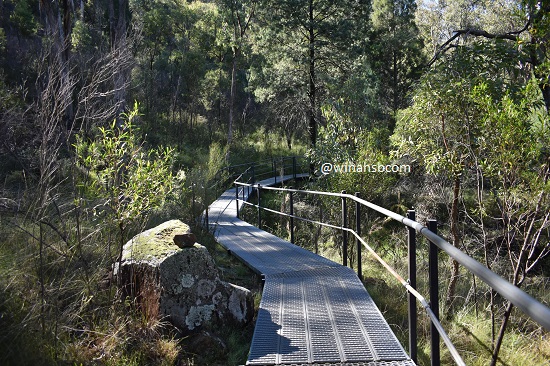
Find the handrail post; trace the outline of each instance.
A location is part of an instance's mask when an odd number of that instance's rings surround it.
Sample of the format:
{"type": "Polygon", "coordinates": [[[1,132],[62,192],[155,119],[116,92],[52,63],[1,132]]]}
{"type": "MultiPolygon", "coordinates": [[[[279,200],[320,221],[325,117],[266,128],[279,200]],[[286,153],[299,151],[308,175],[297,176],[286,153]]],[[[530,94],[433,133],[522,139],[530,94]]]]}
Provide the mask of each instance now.
{"type": "MultiPolygon", "coordinates": [[[[409,351],[411,359],[414,363],[417,363],[418,344],[417,343],[417,306],[416,299],[411,292],[408,293],[409,337],[409,351]]],[[[408,230],[408,269],[409,285],[416,290],[417,283],[416,276],[417,269],[416,260],[416,229],[409,227],[408,230]]],[[[407,211],[407,218],[413,221],[416,219],[415,210],[412,209],[407,211]]]]}
{"type": "MultiPolygon", "coordinates": [[[[357,274],[360,280],[363,281],[362,270],[362,244],[359,238],[361,235],[361,227],[360,210],[361,204],[356,200],[356,207],[355,211],[356,215],[356,232],[357,236],[356,240],[357,262],[357,274]]],[[[355,197],[360,198],[360,193],[355,191],[355,197]]]]}
{"type": "Polygon", "coordinates": [[[259,184],[257,184],[257,206],[258,228],[260,229],[262,228],[261,219],[261,206],[260,195],[261,185],[259,184]]]}
{"type": "Polygon", "coordinates": [[[297,167],[296,160],[296,156],[293,156],[292,159],[293,174],[293,178],[296,179],[297,175],[297,170],[296,172],[297,167]]]}
{"type": "Polygon", "coordinates": [[[293,196],[293,192],[289,192],[289,201],[290,215],[289,219],[290,231],[290,241],[293,245],[295,243],[294,228],[294,217],[293,196]]]}
{"type": "MultiPolygon", "coordinates": [[[[439,317],[438,270],[438,248],[434,243],[430,242],[429,245],[429,277],[430,307],[438,321],[439,317]]],[[[440,366],[440,337],[435,324],[431,321],[431,366],[440,366]]],[[[437,234],[437,220],[429,220],[427,225],[429,230],[436,234],[437,234]]]]}
{"type": "MultiPolygon", "coordinates": [[[[236,182],[235,184],[235,189],[236,207],[236,217],[239,218],[239,201],[238,186],[236,182]]],[[[244,194],[244,186],[243,188],[243,196],[244,194]]]]}
{"type": "MultiPolygon", "coordinates": [[[[347,231],[344,229],[347,228],[347,205],[346,198],[342,196],[341,198],[342,202],[342,225],[343,247],[343,266],[347,266],[348,243],[347,238],[347,231]]],[[[344,189],[341,193],[343,195],[347,194],[345,190],[344,189]]]]}

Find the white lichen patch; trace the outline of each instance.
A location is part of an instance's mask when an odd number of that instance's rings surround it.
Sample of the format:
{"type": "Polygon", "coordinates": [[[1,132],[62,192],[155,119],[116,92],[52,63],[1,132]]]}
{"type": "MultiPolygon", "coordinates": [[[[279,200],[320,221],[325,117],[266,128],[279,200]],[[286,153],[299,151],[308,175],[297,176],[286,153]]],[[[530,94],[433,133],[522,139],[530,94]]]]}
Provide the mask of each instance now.
{"type": "Polygon", "coordinates": [[[228,308],[231,313],[236,320],[240,322],[244,321],[246,319],[246,315],[248,311],[247,306],[247,296],[250,291],[242,287],[233,284],[229,284],[232,289],[231,294],[229,299],[228,308]]]}
{"type": "Polygon", "coordinates": [[[191,274],[185,274],[181,277],[180,284],[181,282],[181,287],[185,288],[189,288],[193,286],[195,282],[195,279],[193,275],[191,274]]]}
{"type": "Polygon", "coordinates": [[[190,308],[189,312],[185,319],[185,322],[189,330],[192,330],[206,322],[210,320],[215,307],[212,303],[211,305],[198,306],[194,306],[190,308]]]}
{"type": "Polygon", "coordinates": [[[213,281],[204,279],[198,282],[197,289],[197,294],[199,297],[206,298],[211,296],[215,290],[216,286],[216,285],[213,281]]]}

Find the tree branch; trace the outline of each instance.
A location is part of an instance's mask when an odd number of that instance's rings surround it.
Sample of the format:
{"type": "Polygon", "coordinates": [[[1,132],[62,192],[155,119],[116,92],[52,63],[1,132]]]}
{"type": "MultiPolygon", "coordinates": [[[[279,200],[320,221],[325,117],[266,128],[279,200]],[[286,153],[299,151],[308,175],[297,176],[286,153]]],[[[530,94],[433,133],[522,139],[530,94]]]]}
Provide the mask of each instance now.
{"type": "Polygon", "coordinates": [[[439,47],[432,58],[427,65],[429,67],[444,53],[449,49],[456,46],[451,44],[454,40],[461,36],[466,35],[466,36],[470,35],[476,37],[482,37],[490,39],[501,39],[513,41],[515,42],[519,40],[519,35],[527,30],[531,23],[531,19],[529,19],[523,28],[519,30],[505,33],[497,34],[490,33],[486,31],[472,28],[463,29],[459,30],[453,32],[453,36],[447,40],[444,44],[439,47]]]}

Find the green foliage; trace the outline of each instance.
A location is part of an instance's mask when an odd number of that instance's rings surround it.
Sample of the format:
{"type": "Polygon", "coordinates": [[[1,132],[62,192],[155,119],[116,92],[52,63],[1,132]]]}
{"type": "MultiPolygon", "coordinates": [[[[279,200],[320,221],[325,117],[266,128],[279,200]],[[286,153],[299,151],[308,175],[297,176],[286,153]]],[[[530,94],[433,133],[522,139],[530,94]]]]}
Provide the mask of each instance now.
{"type": "Polygon", "coordinates": [[[20,30],[25,36],[30,36],[36,33],[38,28],[38,24],[35,18],[28,0],[20,0],[16,1],[13,13],[10,15],[10,19],[20,30]]]}
{"type": "Polygon", "coordinates": [[[206,179],[211,180],[215,178],[219,170],[225,165],[226,165],[227,147],[223,148],[220,144],[216,143],[212,143],[210,147],[209,154],[209,159],[207,165],[207,172],[206,179]]]}
{"type": "Polygon", "coordinates": [[[172,188],[173,182],[171,168],[171,149],[159,149],[147,151],[142,143],[137,140],[135,127],[133,121],[138,115],[137,102],[133,110],[124,116],[124,126],[117,126],[116,119],[108,128],[100,127],[98,136],[93,141],[86,141],[82,136],[78,136],[75,146],[77,158],[77,163],[87,174],[87,179],[81,182],[81,187],[89,194],[102,199],[106,208],[105,214],[112,219],[122,231],[132,222],[145,220],[152,210],[161,206],[172,188]]]}
{"type": "Polygon", "coordinates": [[[455,178],[460,176],[465,168],[471,165],[476,156],[476,142],[480,134],[485,134],[480,122],[481,107],[476,101],[477,96],[473,94],[473,90],[482,83],[486,84],[485,91],[488,95],[498,100],[506,93],[514,100],[521,97],[518,87],[508,75],[516,69],[512,65],[514,58],[509,54],[510,50],[502,44],[488,46],[483,42],[471,46],[461,48],[442,60],[438,65],[423,76],[413,96],[413,105],[400,114],[395,133],[391,140],[397,149],[394,156],[410,155],[421,162],[429,172],[455,178]]]}
{"type": "Polygon", "coordinates": [[[321,108],[323,115],[327,121],[326,126],[319,127],[319,133],[317,145],[308,151],[308,156],[317,167],[326,162],[342,163],[349,161],[356,152],[360,130],[348,117],[340,112],[337,104],[334,105],[326,105],[321,108]]]}
{"type": "Polygon", "coordinates": [[[203,108],[210,109],[215,105],[215,99],[220,97],[220,88],[205,79],[208,72],[218,70],[208,77],[216,77],[224,73],[218,69],[218,64],[223,57],[223,51],[217,45],[221,20],[215,5],[198,1],[189,3],[181,1],[143,1],[134,2],[131,7],[135,23],[141,28],[142,38],[138,46],[140,51],[136,58],[139,71],[134,74],[133,82],[137,86],[134,98],[143,101],[144,134],[159,135],[166,142],[181,141],[184,136],[183,124],[192,125],[197,118],[197,112],[203,108]]]}
{"type": "Polygon", "coordinates": [[[77,51],[82,52],[86,49],[93,46],[93,38],[91,32],[90,26],[80,19],[77,19],[72,30],[71,37],[71,41],[72,45],[77,51]]]}
{"type": "Polygon", "coordinates": [[[0,28],[0,52],[4,53],[3,52],[5,51],[6,43],[7,41],[5,32],[4,28],[0,28]]]}
{"type": "Polygon", "coordinates": [[[389,114],[393,124],[398,110],[407,107],[409,103],[408,95],[412,88],[413,83],[420,77],[422,65],[425,61],[423,54],[423,46],[419,32],[414,21],[414,17],[416,9],[416,2],[412,0],[393,1],[389,0],[374,0],[371,16],[373,27],[372,43],[373,63],[373,68],[379,71],[381,86],[378,94],[386,114],[389,114]]]}
{"type": "MultiPolygon", "coordinates": [[[[352,68],[356,60],[361,57],[368,26],[365,21],[365,15],[370,8],[367,2],[360,1],[352,3],[340,1],[312,1],[295,0],[282,2],[274,1],[266,1],[260,10],[260,17],[267,26],[256,30],[253,49],[258,56],[251,72],[250,87],[259,101],[267,102],[272,110],[271,116],[289,137],[298,129],[307,130],[312,144],[316,138],[315,126],[321,125],[320,108],[329,98],[336,99],[347,96],[349,90],[341,87],[353,75],[352,68]]],[[[362,99],[364,88],[356,88],[356,99],[362,99]]]]}

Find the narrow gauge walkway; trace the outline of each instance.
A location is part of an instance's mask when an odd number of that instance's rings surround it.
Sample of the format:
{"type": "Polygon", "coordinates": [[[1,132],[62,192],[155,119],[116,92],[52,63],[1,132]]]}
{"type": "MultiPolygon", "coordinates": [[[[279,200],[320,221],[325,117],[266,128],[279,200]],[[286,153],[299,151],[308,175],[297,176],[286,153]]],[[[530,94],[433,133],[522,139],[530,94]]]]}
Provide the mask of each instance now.
{"type": "MultiPolygon", "coordinates": [[[[352,270],[292,244],[236,218],[235,188],[223,193],[209,208],[210,225],[220,244],[265,278],[264,288],[247,365],[321,365],[414,366],[359,279],[352,270]]],[[[275,185],[276,181],[272,178],[258,182],[262,185],[275,185]]],[[[293,179],[289,174],[284,180],[293,179]]]]}

